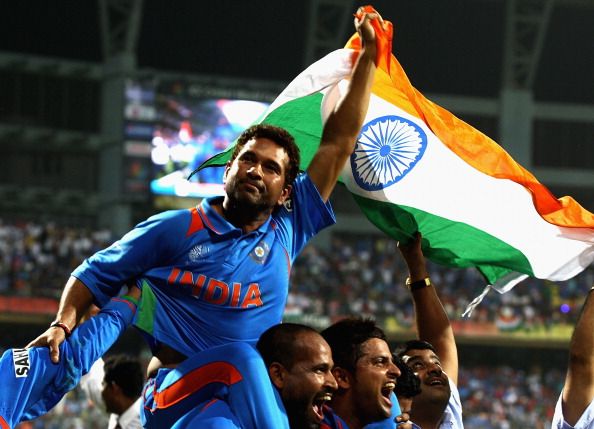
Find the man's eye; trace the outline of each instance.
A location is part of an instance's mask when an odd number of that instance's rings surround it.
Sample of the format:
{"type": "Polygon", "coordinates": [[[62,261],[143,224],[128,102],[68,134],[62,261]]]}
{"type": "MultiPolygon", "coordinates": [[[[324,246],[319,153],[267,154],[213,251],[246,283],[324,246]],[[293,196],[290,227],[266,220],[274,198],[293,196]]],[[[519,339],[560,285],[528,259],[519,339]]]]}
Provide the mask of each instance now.
{"type": "Polygon", "coordinates": [[[266,165],[265,168],[269,171],[276,174],[280,174],[280,169],[275,165],[266,165]]]}

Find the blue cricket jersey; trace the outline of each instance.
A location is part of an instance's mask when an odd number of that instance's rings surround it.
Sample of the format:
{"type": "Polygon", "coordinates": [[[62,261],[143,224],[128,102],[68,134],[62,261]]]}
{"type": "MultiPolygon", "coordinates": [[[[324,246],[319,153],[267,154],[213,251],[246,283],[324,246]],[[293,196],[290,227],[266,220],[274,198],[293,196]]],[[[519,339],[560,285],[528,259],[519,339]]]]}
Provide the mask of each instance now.
{"type": "Polygon", "coordinates": [[[211,205],[219,197],[203,200],[198,207],[188,210],[167,211],[149,218],[108,248],[98,252],[83,262],[72,274],[84,283],[94,295],[95,303],[101,307],[129,280],[136,279],[142,284],[143,293],[135,324],[159,343],[163,343],[188,356],[211,347],[235,341],[242,341],[255,344],[263,331],[281,321],[288,293],[289,276],[292,263],[310,238],[323,228],[334,223],[335,218],[329,203],[324,203],[315,186],[306,173],[298,175],[293,186],[291,199],[275,213],[258,230],[244,234],[216,212],[211,205]]]}

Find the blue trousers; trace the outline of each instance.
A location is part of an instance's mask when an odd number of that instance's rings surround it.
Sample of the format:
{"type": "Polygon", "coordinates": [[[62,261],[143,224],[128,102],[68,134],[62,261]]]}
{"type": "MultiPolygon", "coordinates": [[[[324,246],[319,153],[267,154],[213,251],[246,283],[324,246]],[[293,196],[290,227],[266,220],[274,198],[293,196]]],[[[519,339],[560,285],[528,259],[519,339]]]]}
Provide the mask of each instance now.
{"type": "Polygon", "coordinates": [[[267,369],[260,355],[255,348],[246,343],[234,342],[202,351],[188,358],[174,369],[162,368],[148,381],[143,396],[144,404],[142,417],[144,428],[154,428],[175,427],[176,429],[197,427],[261,429],[289,429],[288,420],[279,394],[270,381],[267,369]]]}
{"type": "Polygon", "coordinates": [[[94,362],[108,350],[131,322],[137,307],[126,299],[114,298],[103,308],[99,314],[74,329],[71,336],[60,345],[60,360],[58,364],[51,363],[48,347],[34,347],[27,349],[7,349],[0,359],[0,428],[12,428],[22,421],[34,419],[44,414],[57,404],[66,393],[76,387],[82,375],[86,374],[94,362]]]}

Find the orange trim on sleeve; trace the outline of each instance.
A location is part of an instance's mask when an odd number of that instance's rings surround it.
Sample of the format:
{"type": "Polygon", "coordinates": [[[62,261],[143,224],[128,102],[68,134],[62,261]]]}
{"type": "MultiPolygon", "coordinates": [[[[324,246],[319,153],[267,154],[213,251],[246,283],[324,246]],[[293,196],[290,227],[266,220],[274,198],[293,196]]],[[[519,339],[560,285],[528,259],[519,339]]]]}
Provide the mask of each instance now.
{"type": "Polygon", "coordinates": [[[179,402],[211,383],[222,383],[226,385],[231,385],[240,381],[244,378],[234,366],[226,362],[213,362],[200,367],[193,370],[165,389],[154,393],[154,402],[157,408],[167,408],[179,402]]]}
{"type": "Polygon", "coordinates": [[[0,416],[0,428],[3,429],[11,429],[7,422],[6,422],[2,416],[0,416]]]}
{"type": "Polygon", "coordinates": [[[204,225],[196,207],[192,207],[194,208],[189,209],[191,214],[191,222],[187,232],[186,233],[186,237],[188,237],[200,230],[204,228],[204,225]]]}

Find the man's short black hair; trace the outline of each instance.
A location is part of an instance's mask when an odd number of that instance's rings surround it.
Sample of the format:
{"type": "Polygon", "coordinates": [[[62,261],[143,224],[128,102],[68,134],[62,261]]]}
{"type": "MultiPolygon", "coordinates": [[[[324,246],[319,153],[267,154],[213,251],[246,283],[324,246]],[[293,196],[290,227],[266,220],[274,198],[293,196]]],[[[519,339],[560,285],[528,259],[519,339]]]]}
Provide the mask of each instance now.
{"type": "Polygon", "coordinates": [[[399,397],[411,398],[421,393],[421,383],[419,378],[412,369],[405,364],[401,357],[395,354],[393,356],[394,362],[399,369],[401,373],[397,380],[395,391],[396,396],[399,397]]]}
{"type": "Polygon", "coordinates": [[[410,340],[406,342],[400,347],[396,353],[398,357],[402,358],[405,355],[411,350],[430,350],[437,354],[435,348],[428,342],[421,340],[410,340]]]}
{"type": "Polygon", "coordinates": [[[311,333],[320,334],[315,329],[305,325],[290,323],[282,323],[273,326],[264,332],[260,337],[257,343],[256,347],[268,368],[273,362],[277,362],[281,364],[289,370],[293,367],[297,353],[297,337],[305,333],[311,333]]]}
{"type": "Polygon", "coordinates": [[[332,353],[335,366],[343,368],[354,373],[357,362],[362,356],[361,345],[370,339],[376,338],[387,341],[385,334],[381,328],[377,326],[375,321],[370,318],[345,318],[335,323],[321,332],[321,334],[330,346],[332,353]]]}
{"type": "Polygon", "coordinates": [[[144,377],[140,361],[136,358],[126,355],[113,355],[105,358],[104,365],[104,381],[107,383],[114,383],[118,385],[126,396],[132,399],[138,398],[141,394],[144,382],[144,377]]]}
{"type": "Polygon", "coordinates": [[[300,151],[293,137],[289,132],[282,128],[266,124],[259,124],[251,126],[247,129],[238,137],[237,142],[232,153],[230,163],[235,159],[245,144],[252,139],[259,138],[265,138],[271,140],[284,149],[288,156],[289,161],[285,176],[285,186],[291,185],[299,173],[300,165],[300,151]]]}

